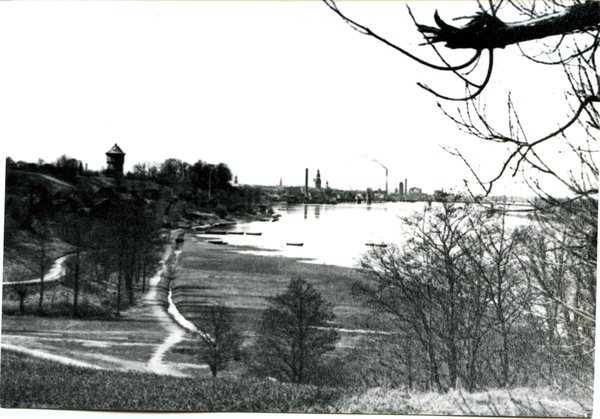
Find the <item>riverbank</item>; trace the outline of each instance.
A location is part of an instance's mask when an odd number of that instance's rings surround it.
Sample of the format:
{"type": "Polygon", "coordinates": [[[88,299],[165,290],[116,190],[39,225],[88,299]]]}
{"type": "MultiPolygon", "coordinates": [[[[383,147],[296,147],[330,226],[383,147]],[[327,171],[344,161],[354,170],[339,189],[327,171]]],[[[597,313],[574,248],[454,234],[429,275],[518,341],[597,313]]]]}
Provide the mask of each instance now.
{"type": "Polygon", "coordinates": [[[241,324],[242,330],[251,337],[263,309],[269,307],[268,299],[281,293],[286,289],[291,277],[301,277],[310,282],[326,300],[333,304],[336,318],[332,326],[350,329],[362,327],[368,311],[364,304],[352,293],[352,284],[360,277],[360,273],[355,269],[336,266],[305,263],[300,259],[278,256],[261,256],[244,252],[255,250],[251,247],[217,245],[209,243],[204,239],[189,234],[185,240],[179,260],[177,278],[172,282],[173,300],[181,314],[187,319],[195,323],[201,322],[204,309],[208,306],[219,303],[235,309],[237,319],[241,324]]]}

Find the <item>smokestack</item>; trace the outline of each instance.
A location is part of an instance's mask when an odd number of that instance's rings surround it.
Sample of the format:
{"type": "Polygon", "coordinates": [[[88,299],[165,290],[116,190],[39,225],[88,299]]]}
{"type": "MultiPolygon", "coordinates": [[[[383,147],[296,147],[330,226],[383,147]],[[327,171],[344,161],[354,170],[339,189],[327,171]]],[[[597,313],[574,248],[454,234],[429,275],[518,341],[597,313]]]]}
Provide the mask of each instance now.
{"type": "Polygon", "coordinates": [[[407,196],[408,194],[408,183],[406,177],[405,179],[405,189],[407,196]]]}
{"type": "Polygon", "coordinates": [[[386,186],[385,188],[386,196],[388,196],[388,170],[386,167],[386,186]]]}
{"type": "Polygon", "coordinates": [[[402,182],[400,182],[399,186],[399,190],[400,196],[403,196],[404,194],[404,183],[402,182]]]}
{"type": "Polygon", "coordinates": [[[305,171],[305,195],[308,196],[308,178],[309,180],[308,172],[308,168],[306,168],[305,171]]]}

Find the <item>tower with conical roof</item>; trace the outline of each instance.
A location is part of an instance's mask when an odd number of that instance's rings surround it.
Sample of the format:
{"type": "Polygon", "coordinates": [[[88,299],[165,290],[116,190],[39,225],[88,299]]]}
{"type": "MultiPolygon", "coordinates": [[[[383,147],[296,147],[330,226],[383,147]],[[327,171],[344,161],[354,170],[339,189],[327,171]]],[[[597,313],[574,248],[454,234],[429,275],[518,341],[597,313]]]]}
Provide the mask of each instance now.
{"type": "Polygon", "coordinates": [[[123,170],[124,164],[125,154],[116,143],[109,151],[105,153],[107,157],[107,171],[109,175],[117,177],[123,175],[123,170]]]}
{"type": "Polygon", "coordinates": [[[321,188],[321,178],[320,171],[318,168],[315,182],[315,186],[319,191],[321,188]]]}

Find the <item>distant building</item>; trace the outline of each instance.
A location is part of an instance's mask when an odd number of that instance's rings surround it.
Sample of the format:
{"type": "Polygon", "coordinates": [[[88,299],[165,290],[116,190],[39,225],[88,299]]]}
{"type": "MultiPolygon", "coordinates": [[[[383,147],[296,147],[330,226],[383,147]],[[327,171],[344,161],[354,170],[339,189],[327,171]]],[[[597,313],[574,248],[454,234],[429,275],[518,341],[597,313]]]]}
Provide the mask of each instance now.
{"type": "Polygon", "coordinates": [[[411,187],[409,191],[409,195],[418,195],[422,194],[422,192],[421,188],[415,187],[411,187]]]}
{"type": "Polygon", "coordinates": [[[123,175],[123,171],[124,165],[125,154],[116,143],[109,151],[105,153],[107,157],[107,173],[112,176],[118,177],[123,175]]]}
{"type": "Polygon", "coordinates": [[[321,188],[321,178],[319,169],[318,168],[315,182],[315,186],[319,191],[321,188]]]}

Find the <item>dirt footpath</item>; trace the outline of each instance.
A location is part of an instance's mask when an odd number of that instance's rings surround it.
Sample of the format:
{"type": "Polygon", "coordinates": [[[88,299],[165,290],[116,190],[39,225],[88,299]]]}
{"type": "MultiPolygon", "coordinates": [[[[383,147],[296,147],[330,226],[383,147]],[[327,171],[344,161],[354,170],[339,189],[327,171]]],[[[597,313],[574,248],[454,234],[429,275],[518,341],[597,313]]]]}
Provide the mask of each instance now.
{"type": "Polygon", "coordinates": [[[146,372],[179,376],[196,375],[207,368],[203,365],[198,365],[192,357],[174,354],[169,352],[175,345],[186,339],[192,340],[193,336],[175,322],[167,312],[167,305],[165,297],[169,293],[160,279],[165,267],[164,262],[174,250],[170,245],[165,251],[161,267],[155,276],[150,279],[148,291],[137,305],[122,313],[119,318],[108,320],[86,320],[55,318],[43,318],[32,316],[2,316],[2,334],[0,338],[2,350],[16,351],[64,363],[103,369],[146,372]]]}

